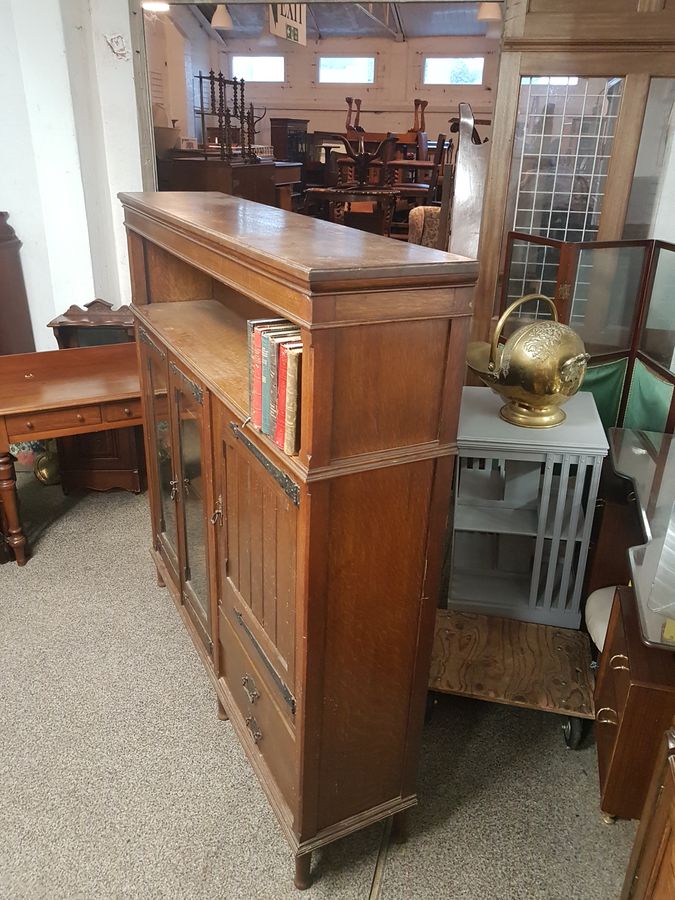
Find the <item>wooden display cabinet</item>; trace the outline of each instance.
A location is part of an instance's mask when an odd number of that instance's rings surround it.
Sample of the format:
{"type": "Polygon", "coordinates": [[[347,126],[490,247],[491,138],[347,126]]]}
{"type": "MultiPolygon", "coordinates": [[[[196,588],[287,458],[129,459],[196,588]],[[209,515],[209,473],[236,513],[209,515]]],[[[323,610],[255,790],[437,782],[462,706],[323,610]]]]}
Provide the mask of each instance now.
{"type": "Polygon", "coordinates": [[[228,716],[296,856],[296,886],[309,886],[311,851],[416,803],[415,784],[456,442],[457,423],[476,262],[422,247],[408,245],[219,194],[157,194],[121,194],[128,234],[146,428],[154,559],[160,579],[170,589],[215,688],[220,716],[228,716]],[[300,451],[291,457],[250,425],[247,320],[276,314],[298,325],[302,342],[300,451]]]}

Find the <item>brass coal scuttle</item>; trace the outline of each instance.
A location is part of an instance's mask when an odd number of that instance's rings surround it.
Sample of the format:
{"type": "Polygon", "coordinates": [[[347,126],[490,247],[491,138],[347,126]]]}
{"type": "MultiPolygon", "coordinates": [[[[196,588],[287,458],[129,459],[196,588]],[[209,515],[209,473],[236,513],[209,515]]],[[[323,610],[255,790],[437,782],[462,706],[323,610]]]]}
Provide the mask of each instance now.
{"type": "Polygon", "coordinates": [[[473,342],[468,346],[467,361],[470,369],[480,377],[485,383],[508,401],[499,412],[502,418],[515,425],[536,428],[552,427],[564,421],[566,416],[561,406],[579,390],[584,378],[589,357],[580,338],[570,327],[559,322],[555,305],[551,299],[542,294],[532,294],[523,297],[511,304],[498,320],[491,342],[473,342]],[[506,320],[517,307],[533,299],[547,303],[551,310],[552,319],[534,321],[518,329],[500,346],[499,341],[506,320]]]}

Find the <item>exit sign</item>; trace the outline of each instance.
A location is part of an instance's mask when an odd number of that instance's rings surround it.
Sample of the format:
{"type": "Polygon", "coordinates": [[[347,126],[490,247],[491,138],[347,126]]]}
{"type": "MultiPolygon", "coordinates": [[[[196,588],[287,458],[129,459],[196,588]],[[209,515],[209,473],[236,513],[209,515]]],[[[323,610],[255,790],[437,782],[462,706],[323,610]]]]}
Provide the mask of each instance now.
{"type": "Polygon", "coordinates": [[[269,4],[270,14],[270,32],[277,36],[295,43],[306,45],[306,4],[296,3],[276,3],[269,4]]]}

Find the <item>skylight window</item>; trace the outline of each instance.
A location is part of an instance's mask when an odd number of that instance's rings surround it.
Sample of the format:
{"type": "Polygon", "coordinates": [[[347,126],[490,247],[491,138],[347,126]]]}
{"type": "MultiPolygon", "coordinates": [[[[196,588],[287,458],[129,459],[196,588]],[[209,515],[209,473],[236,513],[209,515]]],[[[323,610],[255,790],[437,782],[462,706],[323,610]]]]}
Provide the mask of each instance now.
{"type": "Polygon", "coordinates": [[[243,79],[247,82],[284,82],[285,78],[284,56],[232,56],[232,76],[238,79],[243,79]]]}
{"type": "Polygon", "coordinates": [[[481,85],[483,81],[484,57],[426,57],[424,65],[424,75],[423,80],[425,85],[449,85],[453,84],[470,85],[481,85]]]}
{"type": "Polygon", "coordinates": [[[319,57],[319,83],[364,84],[373,84],[375,72],[375,57],[319,57]]]}

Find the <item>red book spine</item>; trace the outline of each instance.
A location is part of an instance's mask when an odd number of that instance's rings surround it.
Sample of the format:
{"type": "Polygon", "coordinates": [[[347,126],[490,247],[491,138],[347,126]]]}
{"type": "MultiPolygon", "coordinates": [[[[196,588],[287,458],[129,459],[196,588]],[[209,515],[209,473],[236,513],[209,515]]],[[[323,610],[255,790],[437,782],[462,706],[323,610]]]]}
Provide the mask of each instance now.
{"type": "Polygon", "coordinates": [[[286,417],[286,396],[288,353],[286,346],[282,345],[279,348],[279,356],[277,376],[277,413],[274,440],[275,444],[282,449],[284,448],[286,417]]]}
{"type": "Polygon", "coordinates": [[[250,412],[252,424],[255,428],[260,429],[262,425],[262,336],[260,330],[256,327],[253,333],[251,367],[252,365],[252,407],[250,412]]]}

